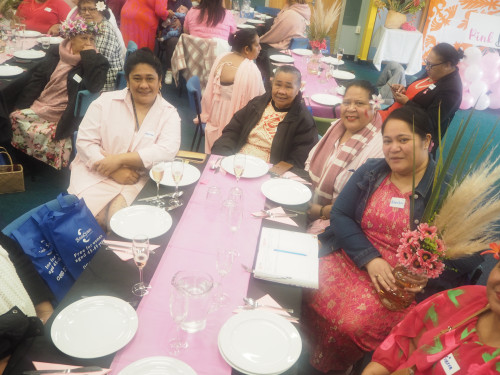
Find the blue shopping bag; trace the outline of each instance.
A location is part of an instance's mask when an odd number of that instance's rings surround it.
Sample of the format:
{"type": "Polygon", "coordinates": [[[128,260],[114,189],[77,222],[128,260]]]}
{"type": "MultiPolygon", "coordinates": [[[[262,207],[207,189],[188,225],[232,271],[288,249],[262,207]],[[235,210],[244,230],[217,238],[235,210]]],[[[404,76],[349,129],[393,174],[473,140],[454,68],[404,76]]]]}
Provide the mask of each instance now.
{"type": "Polygon", "coordinates": [[[27,220],[11,233],[10,237],[17,241],[20,245],[25,253],[30,256],[32,262],[40,275],[48,285],[59,302],[69,290],[74,283],[74,279],[69,273],[61,258],[54,247],[42,232],[36,220],[32,217],[28,217],[27,220]]]}
{"type": "Polygon", "coordinates": [[[86,267],[94,255],[100,247],[102,242],[105,238],[105,234],[86,205],[83,199],[77,201],[72,203],[66,203],[61,193],[57,198],[61,206],[61,210],[51,210],[47,206],[43,206],[34,216],[37,220],[42,231],[55,248],[62,259],[72,277],[76,280],[86,267]]]}

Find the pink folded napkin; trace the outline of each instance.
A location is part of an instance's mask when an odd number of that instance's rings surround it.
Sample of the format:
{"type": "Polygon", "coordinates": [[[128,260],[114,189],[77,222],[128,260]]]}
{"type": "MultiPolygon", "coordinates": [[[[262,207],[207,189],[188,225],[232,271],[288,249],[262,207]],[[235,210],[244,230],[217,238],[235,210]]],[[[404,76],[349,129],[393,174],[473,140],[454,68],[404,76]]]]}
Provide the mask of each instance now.
{"type": "MultiPolygon", "coordinates": [[[[266,305],[258,308],[259,310],[263,310],[274,313],[280,315],[284,317],[291,322],[298,323],[298,318],[292,316],[287,312],[283,310],[279,310],[267,307],[268,306],[272,306],[280,308],[282,307],[268,294],[256,300],[259,304],[266,305]]],[[[247,310],[240,307],[236,308],[238,309],[233,310],[233,313],[239,313],[247,310]]]]}
{"type": "MultiPolygon", "coordinates": [[[[133,259],[132,246],[132,242],[122,241],[104,240],[103,243],[109,247],[118,257],[124,261],[129,261],[127,260],[133,259]],[[122,247],[129,247],[130,251],[125,250],[127,249],[122,249],[122,247]]],[[[150,243],[149,248],[150,251],[159,248],[159,245],[155,245],[151,244],[150,243]]]]}
{"type": "MultiPolygon", "coordinates": [[[[274,217],[274,218],[262,215],[263,214],[263,213],[259,211],[251,214],[260,219],[261,214],[263,219],[265,219],[278,222],[289,225],[298,227],[298,224],[293,220],[289,217],[274,217]]],[[[274,214],[286,214],[282,207],[275,207],[275,208],[268,210],[270,212],[274,214]]]]}
{"type": "MultiPolygon", "coordinates": [[[[72,369],[81,367],[83,366],[76,366],[61,364],[51,363],[41,362],[37,362],[33,361],[33,365],[35,366],[36,370],[57,370],[72,369]]],[[[82,375],[104,375],[109,373],[111,369],[103,369],[102,371],[98,371],[87,373],[79,373],[82,375]]]]}
{"type": "Polygon", "coordinates": [[[281,176],[284,178],[291,179],[295,181],[299,182],[306,185],[311,185],[311,183],[295,174],[295,173],[288,171],[281,176]]]}

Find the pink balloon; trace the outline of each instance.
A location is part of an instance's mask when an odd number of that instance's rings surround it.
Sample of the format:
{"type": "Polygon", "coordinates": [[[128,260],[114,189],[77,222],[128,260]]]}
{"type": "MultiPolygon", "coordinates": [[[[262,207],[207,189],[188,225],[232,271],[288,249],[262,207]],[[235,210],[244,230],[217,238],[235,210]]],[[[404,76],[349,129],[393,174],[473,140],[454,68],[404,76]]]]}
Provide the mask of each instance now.
{"type": "Polygon", "coordinates": [[[462,80],[462,87],[464,92],[468,92],[469,91],[470,83],[468,81],[464,80],[462,80]]]}
{"type": "Polygon", "coordinates": [[[483,110],[487,109],[490,105],[490,98],[488,95],[484,94],[478,98],[478,99],[474,107],[478,110],[483,110]]]}
{"type": "Polygon", "coordinates": [[[500,93],[492,93],[490,96],[490,105],[489,107],[493,109],[500,109],[500,93]]]}
{"type": "Polygon", "coordinates": [[[484,73],[483,80],[486,82],[488,82],[489,86],[493,86],[491,85],[496,82],[500,79],[500,71],[499,69],[495,69],[489,68],[491,69],[483,69],[484,73]]]}
{"type": "Polygon", "coordinates": [[[486,67],[493,68],[498,68],[500,65],[500,56],[496,53],[488,53],[482,57],[482,65],[486,67]]]}
{"type": "Polygon", "coordinates": [[[461,104],[459,108],[463,110],[466,110],[471,108],[474,104],[474,98],[470,93],[466,92],[464,92],[462,96],[462,100],[461,104]]]}
{"type": "Polygon", "coordinates": [[[479,64],[472,64],[467,67],[465,71],[465,75],[464,76],[467,81],[471,82],[471,83],[481,79],[483,77],[484,73],[479,64]]]}
{"type": "Polygon", "coordinates": [[[481,80],[476,80],[470,84],[469,89],[470,94],[476,99],[480,97],[482,95],[487,93],[488,89],[488,84],[481,80]]]}

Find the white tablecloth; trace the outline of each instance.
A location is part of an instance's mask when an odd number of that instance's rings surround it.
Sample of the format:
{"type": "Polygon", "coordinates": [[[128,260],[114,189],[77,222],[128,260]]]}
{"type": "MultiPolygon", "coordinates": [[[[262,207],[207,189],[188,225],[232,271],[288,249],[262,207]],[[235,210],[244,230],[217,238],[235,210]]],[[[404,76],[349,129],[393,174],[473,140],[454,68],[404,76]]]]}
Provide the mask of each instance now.
{"type": "Polygon", "coordinates": [[[417,31],[407,31],[400,29],[388,29],[384,27],[381,27],[381,32],[380,39],[374,59],[373,63],[378,70],[381,70],[381,65],[382,61],[395,61],[403,64],[407,64],[406,74],[413,75],[419,72],[422,68],[423,34],[417,31]]]}

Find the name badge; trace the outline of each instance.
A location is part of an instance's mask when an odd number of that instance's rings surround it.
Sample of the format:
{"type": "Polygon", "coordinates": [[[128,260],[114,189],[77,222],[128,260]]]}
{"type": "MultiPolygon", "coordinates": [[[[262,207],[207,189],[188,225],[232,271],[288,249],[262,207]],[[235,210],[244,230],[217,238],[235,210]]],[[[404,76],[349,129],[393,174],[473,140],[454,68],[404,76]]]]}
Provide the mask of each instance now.
{"type": "Polygon", "coordinates": [[[460,367],[456,361],[453,355],[454,354],[449,354],[449,355],[442,359],[440,362],[441,365],[446,374],[447,375],[451,375],[455,373],[460,370],[460,367]]]}
{"type": "Polygon", "coordinates": [[[147,137],[153,137],[155,136],[155,132],[150,131],[146,131],[144,135],[147,137]]]}
{"type": "Polygon", "coordinates": [[[73,77],[74,80],[78,83],[80,83],[82,80],[82,78],[77,74],[76,73],[73,77]]]}
{"type": "Polygon", "coordinates": [[[405,206],[406,200],[403,198],[393,197],[391,198],[390,207],[399,208],[403,209],[405,206]]]}
{"type": "Polygon", "coordinates": [[[47,7],[44,9],[46,12],[50,12],[53,10],[51,8],[47,7]]]}
{"type": "Polygon", "coordinates": [[[431,90],[432,90],[436,88],[436,85],[434,84],[432,84],[427,87],[431,90]]]}

